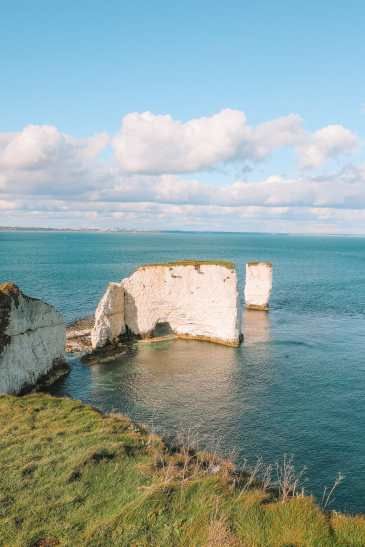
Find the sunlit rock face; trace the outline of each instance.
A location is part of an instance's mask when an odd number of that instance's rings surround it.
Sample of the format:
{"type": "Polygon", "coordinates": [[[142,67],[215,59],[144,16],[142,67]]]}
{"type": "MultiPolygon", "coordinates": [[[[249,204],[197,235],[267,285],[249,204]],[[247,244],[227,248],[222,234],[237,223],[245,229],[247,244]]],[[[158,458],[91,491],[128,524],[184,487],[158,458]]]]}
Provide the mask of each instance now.
{"type": "Polygon", "coordinates": [[[102,347],[108,342],[113,342],[126,331],[141,338],[147,338],[167,333],[174,333],[177,337],[199,339],[238,347],[240,340],[240,324],[239,303],[236,272],[233,264],[226,262],[183,261],[174,263],[150,265],[143,266],[119,284],[111,283],[99,304],[95,316],[95,324],[92,334],[92,348],[102,347]]]}
{"type": "Polygon", "coordinates": [[[272,264],[269,262],[251,262],[246,264],[246,274],[245,289],[244,291],[246,308],[257,310],[267,310],[269,307],[269,302],[272,286],[272,264]]]}
{"type": "Polygon", "coordinates": [[[125,332],[124,311],[124,289],[122,283],[109,283],[106,291],[98,305],[95,314],[95,323],[91,333],[91,338],[92,348],[103,347],[106,343],[115,341],[119,336],[125,332]]]}
{"type": "Polygon", "coordinates": [[[65,337],[65,325],[61,314],[57,312],[53,306],[39,300],[24,295],[16,285],[9,283],[0,285],[0,393],[17,393],[34,386],[41,380],[47,377],[54,380],[67,371],[67,367],[64,361],[65,337]]]}
{"type": "Polygon", "coordinates": [[[167,264],[148,265],[140,268],[128,278],[122,281],[124,289],[124,318],[127,329],[140,337],[149,337],[154,335],[154,331],[158,325],[164,324],[179,337],[199,339],[235,346],[240,344],[240,318],[236,271],[233,264],[226,262],[210,263],[186,261],[167,264]]]}

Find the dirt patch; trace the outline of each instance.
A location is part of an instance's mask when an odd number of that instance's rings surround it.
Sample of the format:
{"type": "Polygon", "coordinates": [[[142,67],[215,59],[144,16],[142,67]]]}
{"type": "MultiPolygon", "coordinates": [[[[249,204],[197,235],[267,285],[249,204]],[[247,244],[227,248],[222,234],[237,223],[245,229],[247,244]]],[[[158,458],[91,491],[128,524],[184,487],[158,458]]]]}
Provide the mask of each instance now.
{"type": "Polygon", "coordinates": [[[60,545],[60,541],[58,539],[49,537],[45,537],[37,540],[33,543],[32,542],[32,547],[53,547],[59,545],[60,545]]]}

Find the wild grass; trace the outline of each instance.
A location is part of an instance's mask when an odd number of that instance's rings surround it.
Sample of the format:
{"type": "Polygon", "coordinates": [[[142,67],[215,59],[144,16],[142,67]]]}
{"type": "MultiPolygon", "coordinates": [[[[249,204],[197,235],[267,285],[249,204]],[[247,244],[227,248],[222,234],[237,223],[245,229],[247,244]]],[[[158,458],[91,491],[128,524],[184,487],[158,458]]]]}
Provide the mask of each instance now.
{"type": "Polygon", "coordinates": [[[365,519],[361,516],[354,517],[322,511],[312,498],[304,495],[301,489],[301,471],[297,472],[291,459],[287,457],[277,466],[266,466],[260,459],[252,469],[247,466],[239,474],[231,461],[222,459],[214,452],[207,453],[199,450],[194,436],[189,433],[179,440],[178,446],[167,447],[161,438],[119,415],[102,415],[94,409],[72,400],[54,398],[40,393],[20,398],[0,396],[0,545],[5,546],[185,546],[242,546],[246,547],[279,546],[365,546],[365,519]]]}

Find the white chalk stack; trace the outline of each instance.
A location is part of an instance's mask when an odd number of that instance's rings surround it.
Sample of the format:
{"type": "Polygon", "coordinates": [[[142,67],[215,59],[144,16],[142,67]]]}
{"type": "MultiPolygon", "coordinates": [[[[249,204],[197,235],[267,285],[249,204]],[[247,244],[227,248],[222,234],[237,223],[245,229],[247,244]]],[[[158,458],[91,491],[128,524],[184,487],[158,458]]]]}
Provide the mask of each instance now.
{"type": "Polygon", "coordinates": [[[236,272],[233,264],[224,262],[208,263],[202,261],[182,262],[168,264],[152,265],[139,268],[133,275],[123,281],[125,292],[125,321],[130,331],[143,338],[149,337],[158,323],[167,324],[177,337],[199,339],[232,346],[238,346],[240,342],[239,306],[237,280],[236,272]]]}
{"type": "Polygon", "coordinates": [[[239,303],[236,271],[232,263],[221,261],[196,261],[190,260],[164,264],[152,264],[138,268],[130,277],[123,279],[121,283],[109,284],[108,288],[97,308],[95,316],[95,326],[92,332],[92,348],[101,347],[108,342],[114,342],[125,330],[141,338],[153,337],[156,328],[162,326],[178,337],[204,340],[231,346],[238,346],[240,342],[240,324],[239,303]]]}
{"type": "Polygon", "coordinates": [[[260,310],[266,311],[269,307],[269,302],[272,286],[272,266],[271,262],[260,262],[250,262],[246,264],[246,278],[244,294],[245,298],[245,305],[247,309],[260,310]]]}

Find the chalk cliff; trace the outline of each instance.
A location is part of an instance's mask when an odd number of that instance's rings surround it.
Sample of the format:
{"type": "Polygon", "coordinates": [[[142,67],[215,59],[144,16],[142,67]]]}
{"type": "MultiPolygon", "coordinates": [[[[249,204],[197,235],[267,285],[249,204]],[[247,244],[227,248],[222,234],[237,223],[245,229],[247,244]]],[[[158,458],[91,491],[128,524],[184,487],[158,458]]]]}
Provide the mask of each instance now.
{"type": "Polygon", "coordinates": [[[269,306],[269,302],[272,286],[272,264],[269,262],[250,262],[246,264],[245,297],[245,304],[247,309],[263,310],[267,310],[269,306]]]}
{"type": "Polygon", "coordinates": [[[18,393],[30,387],[34,386],[37,382],[48,379],[54,379],[66,373],[68,368],[64,360],[65,336],[65,326],[62,316],[50,305],[39,300],[24,295],[16,285],[9,283],[0,285],[0,393],[18,393]]]}
{"type": "MultiPolygon", "coordinates": [[[[124,291],[124,311],[124,320],[120,312],[114,326],[113,334],[109,333],[106,338],[111,339],[125,330],[142,338],[147,338],[155,335],[160,326],[182,338],[199,339],[232,346],[238,346],[240,342],[240,325],[239,302],[236,271],[233,264],[228,262],[194,261],[180,261],[174,263],[146,265],[137,269],[132,275],[121,282],[120,287],[115,289],[116,293],[124,291]]],[[[109,321],[107,313],[102,310],[107,307],[105,302],[109,300],[108,290],[97,308],[96,321],[101,324],[109,321]]],[[[93,347],[101,346],[106,342],[101,330],[95,327],[92,334],[93,347]]],[[[118,301],[115,295],[113,301],[118,301]]]]}
{"type": "Polygon", "coordinates": [[[95,314],[95,323],[91,333],[91,339],[92,347],[95,348],[104,346],[108,342],[112,342],[122,334],[125,332],[124,309],[124,289],[122,283],[109,283],[106,291],[98,305],[95,314]]]}

